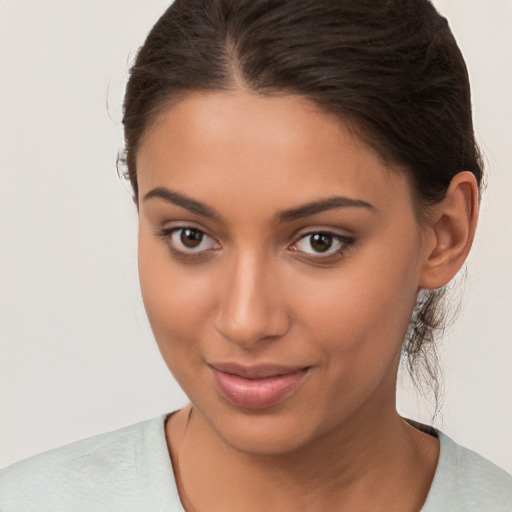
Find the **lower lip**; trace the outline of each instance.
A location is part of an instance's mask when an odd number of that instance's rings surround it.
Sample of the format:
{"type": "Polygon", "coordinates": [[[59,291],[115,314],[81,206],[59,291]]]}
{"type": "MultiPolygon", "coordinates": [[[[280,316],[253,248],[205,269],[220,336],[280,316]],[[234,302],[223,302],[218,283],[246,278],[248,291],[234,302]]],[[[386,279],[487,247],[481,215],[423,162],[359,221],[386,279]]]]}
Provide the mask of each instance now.
{"type": "Polygon", "coordinates": [[[222,372],[214,368],[210,367],[212,371],[217,388],[224,397],[233,404],[240,407],[258,409],[269,407],[276,404],[284,398],[290,396],[299,386],[307,374],[308,369],[301,370],[296,372],[257,379],[247,379],[240,376],[222,372]]]}

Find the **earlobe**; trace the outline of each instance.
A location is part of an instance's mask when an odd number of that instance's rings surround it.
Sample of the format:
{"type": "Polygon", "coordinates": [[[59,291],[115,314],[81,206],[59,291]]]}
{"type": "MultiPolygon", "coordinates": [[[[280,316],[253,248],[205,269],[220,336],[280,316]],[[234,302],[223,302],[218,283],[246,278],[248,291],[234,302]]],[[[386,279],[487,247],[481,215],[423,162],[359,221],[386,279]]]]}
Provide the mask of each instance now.
{"type": "Polygon", "coordinates": [[[433,206],[430,222],[431,230],[425,245],[425,258],[420,283],[421,288],[434,289],[443,286],[451,280],[462,266],[470,250],[475,234],[478,216],[479,199],[478,186],[475,176],[471,172],[463,171],[454,176],[444,198],[433,206]]]}

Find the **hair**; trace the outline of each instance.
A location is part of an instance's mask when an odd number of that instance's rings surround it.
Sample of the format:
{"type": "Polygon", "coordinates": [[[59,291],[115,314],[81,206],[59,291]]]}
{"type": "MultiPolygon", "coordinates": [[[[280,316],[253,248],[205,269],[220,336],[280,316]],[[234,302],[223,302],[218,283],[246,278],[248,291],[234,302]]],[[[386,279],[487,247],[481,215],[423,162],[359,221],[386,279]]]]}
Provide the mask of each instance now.
{"type": "MultiPolygon", "coordinates": [[[[307,98],[355,127],[357,135],[386,161],[398,164],[410,178],[420,212],[443,198],[453,176],[463,170],[473,172],[480,187],[482,180],[482,163],[473,130],[469,81],[465,62],[447,23],[428,0],[176,0],[155,24],[137,55],[130,72],[124,102],[125,149],[118,159],[125,167],[137,201],[138,195],[136,156],[145,134],[158,116],[190,91],[245,89],[262,94],[296,94],[307,98]]],[[[401,351],[415,383],[431,380],[437,407],[439,390],[434,334],[443,328],[442,290],[424,290],[420,295],[401,351]]]]}

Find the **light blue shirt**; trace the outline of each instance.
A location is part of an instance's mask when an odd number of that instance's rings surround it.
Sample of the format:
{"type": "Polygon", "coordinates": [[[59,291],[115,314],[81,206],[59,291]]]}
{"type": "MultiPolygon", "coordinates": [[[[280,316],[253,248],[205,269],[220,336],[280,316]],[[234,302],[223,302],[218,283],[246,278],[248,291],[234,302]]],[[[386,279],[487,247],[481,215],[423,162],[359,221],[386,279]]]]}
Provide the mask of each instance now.
{"type": "MultiPolygon", "coordinates": [[[[177,490],[165,436],[164,425],[167,414],[153,419],[52,450],[14,464],[0,471],[0,512],[144,512],[184,512],[177,490]]],[[[512,476],[477,454],[458,445],[441,432],[437,431],[440,442],[440,455],[432,486],[421,512],[512,512],[512,476]]]]}

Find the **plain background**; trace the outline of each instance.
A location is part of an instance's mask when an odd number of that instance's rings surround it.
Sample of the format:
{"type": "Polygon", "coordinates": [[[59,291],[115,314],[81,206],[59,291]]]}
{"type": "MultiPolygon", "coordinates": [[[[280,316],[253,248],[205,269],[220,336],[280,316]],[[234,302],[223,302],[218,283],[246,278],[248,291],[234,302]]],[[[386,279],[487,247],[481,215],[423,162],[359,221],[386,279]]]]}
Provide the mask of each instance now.
{"type": "MultiPolygon", "coordinates": [[[[115,158],[122,143],[121,104],[128,66],[143,38],[169,2],[160,0],[0,0],[0,466],[71,441],[133,423],[182,406],[186,401],[160,357],[146,319],[139,290],[136,266],[136,214],[127,185],[116,177],[115,158]]],[[[459,283],[456,294],[461,295],[459,319],[440,347],[445,374],[445,405],[435,423],[448,434],[512,472],[512,154],[511,150],[512,118],[512,2],[508,0],[436,0],[437,7],[448,17],[467,61],[472,81],[476,132],[487,159],[488,180],[475,247],[467,267],[467,277],[459,283]]],[[[429,409],[405,381],[399,396],[399,410],[410,417],[429,421],[429,409]]]]}

